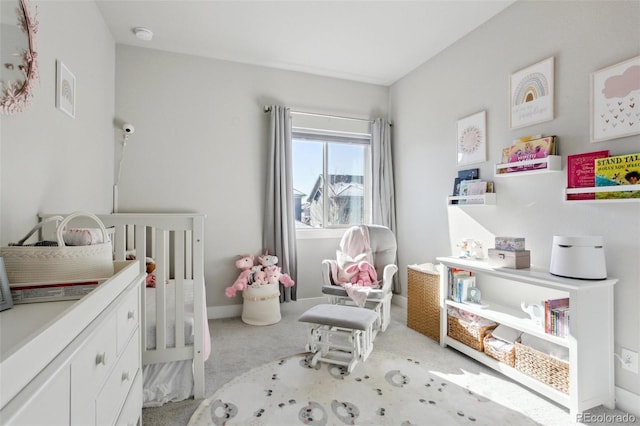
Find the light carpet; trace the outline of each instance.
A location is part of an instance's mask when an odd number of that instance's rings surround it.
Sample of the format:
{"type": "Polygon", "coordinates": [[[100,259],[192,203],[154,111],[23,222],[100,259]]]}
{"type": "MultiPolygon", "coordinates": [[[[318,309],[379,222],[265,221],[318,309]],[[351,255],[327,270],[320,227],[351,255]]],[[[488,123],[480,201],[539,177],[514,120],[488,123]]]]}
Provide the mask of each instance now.
{"type": "Polygon", "coordinates": [[[445,379],[441,373],[429,367],[430,363],[375,349],[365,363],[359,362],[351,374],[341,367],[320,362],[314,367],[309,366],[311,355],[307,353],[295,355],[265,364],[233,379],[200,405],[190,419],[189,426],[212,425],[310,425],[314,426],[354,424],[358,425],[499,425],[537,425],[529,417],[495,402],[483,395],[491,395],[491,391],[476,383],[458,385],[445,379]]]}

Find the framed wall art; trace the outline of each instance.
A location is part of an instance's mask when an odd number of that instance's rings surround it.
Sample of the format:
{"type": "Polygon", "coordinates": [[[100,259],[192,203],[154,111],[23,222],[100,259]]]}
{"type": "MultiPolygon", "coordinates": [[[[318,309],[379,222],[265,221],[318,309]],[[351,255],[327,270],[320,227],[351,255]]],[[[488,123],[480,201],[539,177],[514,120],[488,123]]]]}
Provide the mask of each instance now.
{"type": "Polygon", "coordinates": [[[56,99],[56,107],[71,117],[75,119],[76,107],[76,90],[75,77],[62,61],[57,60],[56,99]]]}
{"type": "Polygon", "coordinates": [[[627,60],[592,73],[591,80],[590,112],[591,132],[591,142],[598,142],[633,135],[640,134],[640,56],[627,60]]]}
{"type": "Polygon", "coordinates": [[[510,128],[514,129],[552,120],[554,116],[554,56],[546,59],[514,73],[510,77],[510,128]]]}
{"type": "Polygon", "coordinates": [[[483,162],[486,161],[486,111],[482,111],[458,120],[457,125],[457,162],[458,166],[483,162]]]}

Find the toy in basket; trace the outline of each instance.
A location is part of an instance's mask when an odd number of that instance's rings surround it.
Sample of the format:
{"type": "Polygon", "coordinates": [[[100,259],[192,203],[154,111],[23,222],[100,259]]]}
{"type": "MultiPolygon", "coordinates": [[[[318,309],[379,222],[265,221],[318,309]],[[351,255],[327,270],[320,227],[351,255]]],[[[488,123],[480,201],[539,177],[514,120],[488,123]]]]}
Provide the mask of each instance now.
{"type": "MultiPolygon", "coordinates": [[[[23,239],[16,243],[0,249],[0,256],[4,258],[5,267],[10,285],[30,283],[62,283],[80,280],[93,280],[109,278],[114,274],[112,246],[104,225],[97,216],[87,212],[77,211],[64,218],[60,216],[55,216],[42,221],[29,231],[23,239]],[[90,245],[68,246],[65,242],[65,232],[67,224],[73,219],[85,216],[98,223],[99,231],[91,232],[90,245]],[[25,245],[27,240],[47,223],[54,222],[58,223],[56,229],[56,241],[48,241],[25,245]]],[[[69,234],[78,241],[78,234],[74,232],[69,234]]]]}

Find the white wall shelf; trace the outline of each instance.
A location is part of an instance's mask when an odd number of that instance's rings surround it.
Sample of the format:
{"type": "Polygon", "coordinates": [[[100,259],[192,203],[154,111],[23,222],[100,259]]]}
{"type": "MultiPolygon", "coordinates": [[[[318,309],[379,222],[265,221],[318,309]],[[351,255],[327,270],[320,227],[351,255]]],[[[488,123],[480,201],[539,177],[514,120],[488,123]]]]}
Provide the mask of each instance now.
{"type": "Polygon", "coordinates": [[[498,178],[526,175],[558,172],[562,170],[562,165],[561,156],[557,155],[551,155],[544,158],[520,161],[519,162],[498,164],[495,165],[495,177],[500,177],[498,178]],[[536,165],[539,164],[546,164],[545,168],[509,172],[505,171],[509,168],[531,165],[536,165]]]}
{"type": "Polygon", "coordinates": [[[500,372],[539,393],[569,408],[572,417],[598,405],[615,408],[613,324],[613,288],[618,280],[613,278],[602,280],[584,280],[561,278],[542,270],[498,268],[489,266],[487,262],[453,257],[437,257],[444,269],[440,279],[441,311],[441,345],[451,347],[500,372]],[[569,349],[569,393],[565,394],[542,382],[488,356],[448,336],[447,306],[451,306],[483,317],[569,349]],[[482,291],[483,285],[488,286],[497,278],[509,281],[515,293],[519,285],[543,294],[560,291],[569,295],[571,311],[571,329],[568,337],[564,338],[545,333],[544,329],[534,324],[518,306],[507,305],[483,298],[484,308],[468,304],[455,302],[449,299],[448,269],[454,267],[472,271],[476,277],[477,286],[482,291]]]}
{"type": "Polygon", "coordinates": [[[496,205],[496,193],[484,193],[484,194],[461,196],[448,196],[447,201],[448,205],[463,206],[477,206],[496,205]],[[454,201],[459,201],[456,203],[452,202],[454,201]]]}
{"type": "Polygon", "coordinates": [[[640,191],[640,185],[621,185],[617,186],[606,186],[596,187],[574,188],[565,188],[565,201],[573,203],[601,203],[640,202],[640,198],[625,198],[603,199],[570,200],[568,196],[572,194],[594,193],[599,192],[619,192],[640,191]]]}

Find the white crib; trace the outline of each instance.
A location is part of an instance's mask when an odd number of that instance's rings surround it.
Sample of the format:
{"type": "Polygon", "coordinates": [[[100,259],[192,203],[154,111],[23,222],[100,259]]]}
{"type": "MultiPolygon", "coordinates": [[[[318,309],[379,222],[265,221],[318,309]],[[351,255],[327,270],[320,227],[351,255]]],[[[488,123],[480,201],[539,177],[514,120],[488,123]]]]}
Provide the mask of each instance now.
{"type": "MultiPolygon", "coordinates": [[[[142,305],[146,311],[142,318],[142,354],[145,400],[145,406],[157,406],[169,401],[177,401],[192,396],[197,399],[204,398],[204,363],[210,351],[210,339],[206,313],[206,299],[204,281],[204,214],[143,213],[118,213],[114,214],[97,215],[113,235],[114,260],[125,260],[128,253],[134,252],[137,259],[141,259],[141,270],[146,273],[145,258],[152,257],[156,264],[156,285],[142,293],[142,305]],[[165,389],[180,388],[174,393],[165,389]]],[[[95,227],[95,223],[83,224],[79,217],[78,222],[72,221],[70,227],[95,227]]],[[[39,216],[45,218],[52,215],[48,214],[39,216]]]]}

